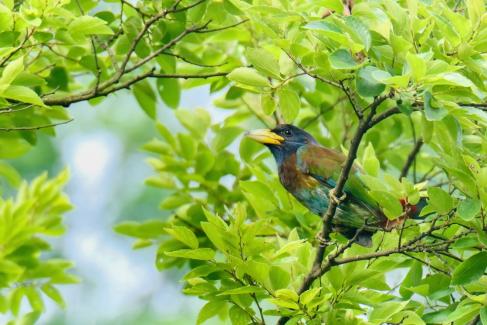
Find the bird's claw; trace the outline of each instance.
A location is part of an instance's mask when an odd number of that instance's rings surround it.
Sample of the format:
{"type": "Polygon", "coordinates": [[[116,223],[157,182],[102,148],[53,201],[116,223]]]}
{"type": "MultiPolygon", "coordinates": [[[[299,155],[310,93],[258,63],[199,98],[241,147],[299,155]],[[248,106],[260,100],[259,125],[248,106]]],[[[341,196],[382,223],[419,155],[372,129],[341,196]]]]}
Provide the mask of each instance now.
{"type": "Polygon", "coordinates": [[[347,197],[346,193],[344,192],[343,191],[343,195],[339,198],[335,195],[334,190],[333,188],[331,191],[330,189],[329,195],[330,199],[334,201],[337,204],[341,204],[347,197]]]}
{"type": "Polygon", "coordinates": [[[329,239],[324,238],[322,234],[323,234],[323,231],[321,230],[316,234],[315,238],[318,242],[321,248],[322,247],[326,247],[331,246],[337,244],[336,242],[332,241],[328,238],[329,239]]]}

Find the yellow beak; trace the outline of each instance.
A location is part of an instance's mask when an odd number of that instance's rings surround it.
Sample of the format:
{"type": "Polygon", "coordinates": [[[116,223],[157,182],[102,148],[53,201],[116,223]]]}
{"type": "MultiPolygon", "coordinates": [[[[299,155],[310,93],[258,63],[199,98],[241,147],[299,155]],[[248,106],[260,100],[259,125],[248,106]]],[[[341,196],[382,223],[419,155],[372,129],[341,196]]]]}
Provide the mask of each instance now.
{"type": "Polygon", "coordinates": [[[281,142],[284,141],[284,138],[266,129],[262,129],[260,130],[250,131],[245,133],[244,136],[245,136],[258,142],[264,144],[282,145],[281,142]]]}

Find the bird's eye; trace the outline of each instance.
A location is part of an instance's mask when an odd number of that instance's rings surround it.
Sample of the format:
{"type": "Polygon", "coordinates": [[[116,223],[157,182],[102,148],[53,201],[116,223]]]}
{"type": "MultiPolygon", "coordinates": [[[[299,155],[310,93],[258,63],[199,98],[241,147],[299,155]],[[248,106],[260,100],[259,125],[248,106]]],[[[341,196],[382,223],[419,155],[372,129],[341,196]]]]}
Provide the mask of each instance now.
{"type": "Polygon", "coordinates": [[[286,136],[291,136],[292,134],[293,133],[289,130],[285,130],[284,133],[286,136]]]}

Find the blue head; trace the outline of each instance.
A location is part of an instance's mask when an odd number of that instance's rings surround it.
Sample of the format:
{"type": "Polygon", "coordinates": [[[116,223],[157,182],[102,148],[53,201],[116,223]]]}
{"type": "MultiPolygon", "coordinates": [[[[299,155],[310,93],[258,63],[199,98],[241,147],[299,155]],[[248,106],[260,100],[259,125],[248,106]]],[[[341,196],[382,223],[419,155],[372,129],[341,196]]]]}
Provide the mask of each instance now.
{"type": "Polygon", "coordinates": [[[259,130],[246,132],[245,136],[265,145],[269,148],[271,152],[274,156],[278,165],[282,163],[286,158],[293,154],[295,154],[300,147],[307,144],[320,145],[309,133],[298,127],[288,124],[280,124],[271,130],[259,130]]]}

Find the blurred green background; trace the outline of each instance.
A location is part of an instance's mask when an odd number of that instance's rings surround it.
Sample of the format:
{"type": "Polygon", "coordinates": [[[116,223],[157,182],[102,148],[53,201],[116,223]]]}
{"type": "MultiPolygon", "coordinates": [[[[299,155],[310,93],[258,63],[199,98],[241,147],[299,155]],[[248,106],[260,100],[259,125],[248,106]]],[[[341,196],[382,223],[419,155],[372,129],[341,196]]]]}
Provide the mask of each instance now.
{"type": "MultiPolygon", "coordinates": [[[[76,208],[66,215],[67,233],[60,238],[46,238],[53,246],[52,257],[63,257],[77,264],[72,272],[83,279],[81,284],[59,286],[67,306],[65,311],[46,298],[46,312],[37,324],[118,324],[194,324],[199,310],[206,302],[182,294],[179,280],[188,270],[168,270],[161,273],[157,271],[154,262],[157,246],[146,248],[136,251],[132,250],[133,239],[113,232],[113,226],[124,220],[142,221],[150,219],[164,219],[168,212],[157,209],[166,192],[144,185],[144,180],[153,174],[152,168],[144,160],[151,155],[139,149],[158,134],[155,125],[140,108],[131,93],[125,92],[106,99],[95,107],[83,102],[71,106],[68,110],[75,121],[56,128],[57,137],[52,138],[41,133],[38,145],[26,155],[10,162],[28,181],[46,169],[53,176],[66,166],[70,169],[71,179],[65,190],[76,208]]],[[[200,106],[210,110],[215,122],[230,114],[211,105],[217,95],[209,95],[208,87],[183,91],[180,107],[190,109],[200,106]]],[[[159,103],[158,108],[158,120],[175,132],[182,128],[170,109],[159,103]]],[[[10,189],[6,189],[4,194],[9,195],[10,189]]],[[[25,312],[29,310],[25,300],[25,312]]]]}

